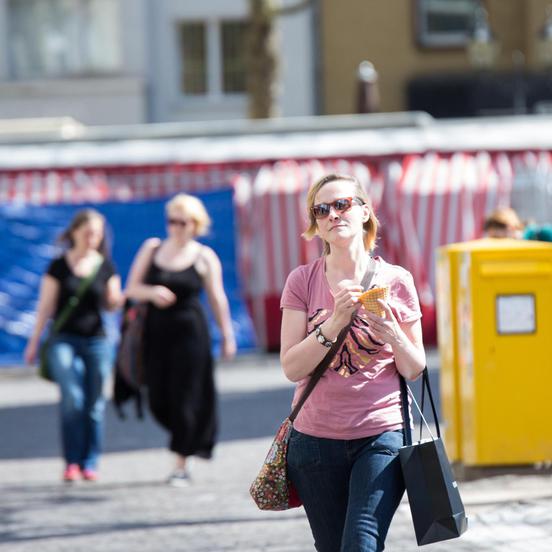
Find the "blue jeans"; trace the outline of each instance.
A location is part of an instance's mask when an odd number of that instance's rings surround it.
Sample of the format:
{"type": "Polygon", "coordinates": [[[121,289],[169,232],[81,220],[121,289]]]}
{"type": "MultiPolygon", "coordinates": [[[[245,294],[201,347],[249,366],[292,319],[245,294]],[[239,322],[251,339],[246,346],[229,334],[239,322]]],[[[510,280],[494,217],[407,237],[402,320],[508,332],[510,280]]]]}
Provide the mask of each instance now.
{"type": "Polygon", "coordinates": [[[111,372],[113,357],[113,347],[106,337],[84,337],[66,334],[58,334],[48,349],[49,369],[53,379],[59,384],[61,393],[60,411],[61,415],[61,432],[64,458],[67,464],[78,464],[83,469],[96,469],[103,440],[103,423],[106,400],[104,391],[106,382],[111,372]]]}
{"type": "Polygon", "coordinates": [[[316,550],[320,552],[370,552],[383,550],[385,540],[391,521],[404,493],[404,484],[397,450],[403,445],[403,431],[386,432],[372,437],[350,440],[337,440],[313,437],[293,430],[290,439],[287,459],[288,463],[288,473],[302,500],[314,538],[316,550]]]}

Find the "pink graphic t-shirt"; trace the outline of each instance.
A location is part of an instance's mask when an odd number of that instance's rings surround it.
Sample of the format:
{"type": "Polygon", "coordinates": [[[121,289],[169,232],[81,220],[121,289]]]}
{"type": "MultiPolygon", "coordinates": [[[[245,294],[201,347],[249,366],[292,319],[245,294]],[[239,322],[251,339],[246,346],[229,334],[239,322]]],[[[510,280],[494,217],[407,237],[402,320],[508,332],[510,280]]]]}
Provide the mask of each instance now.
{"type": "MultiPolygon", "coordinates": [[[[371,335],[361,307],[357,312],[352,327],[332,362],[305,403],[294,423],[294,427],[300,432],[317,437],[337,439],[357,439],[403,428],[402,420],[399,379],[390,345],[377,342],[371,335]]],[[[309,335],[332,314],[334,306],[333,297],[325,273],[325,258],[321,257],[310,264],[297,267],[289,275],[284,288],[280,305],[282,309],[300,310],[306,313],[308,322],[307,331],[309,335]]],[[[412,322],[422,318],[417,294],[411,274],[401,267],[389,264],[379,257],[375,257],[375,272],[369,288],[389,286],[388,303],[399,323],[412,322]]],[[[297,401],[308,381],[306,377],[297,384],[293,404],[297,401]]]]}

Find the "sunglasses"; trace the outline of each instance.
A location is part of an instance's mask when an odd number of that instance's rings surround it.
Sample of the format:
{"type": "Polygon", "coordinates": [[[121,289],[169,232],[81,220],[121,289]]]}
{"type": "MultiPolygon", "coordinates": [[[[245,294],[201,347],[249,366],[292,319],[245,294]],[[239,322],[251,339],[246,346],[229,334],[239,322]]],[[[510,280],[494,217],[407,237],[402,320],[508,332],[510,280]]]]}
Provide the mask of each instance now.
{"type": "Polygon", "coordinates": [[[311,211],[315,219],[323,219],[329,216],[332,207],[336,212],[341,213],[348,211],[356,202],[359,206],[365,204],[359,197],[347,197],[345,198],[340,198],[330,203],[320,203],[312,206],[311,211]]]}
{"type": "Polygon", "coordinates": [[[169,225],[173,225],[178,226],[182,228],[186,227],[189,223],[189,221],[180,219],[168,218],[167,220],[167,224],[169,225]]]}

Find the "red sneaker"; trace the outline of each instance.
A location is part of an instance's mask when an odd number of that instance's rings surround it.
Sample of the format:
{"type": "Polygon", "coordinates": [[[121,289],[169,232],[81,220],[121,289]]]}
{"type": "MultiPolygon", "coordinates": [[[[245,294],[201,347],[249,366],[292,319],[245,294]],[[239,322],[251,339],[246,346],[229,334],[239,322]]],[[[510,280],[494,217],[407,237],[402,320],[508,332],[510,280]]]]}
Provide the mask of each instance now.
{"type": "Polygon", "coordinates": [[[96,470],[90,469],[84,469],[82,472],[83,479],[87,481],[91,481],[92,482],[97,481],[98,477],[98,473],[96,470]]]}
{"type": "Polygon", "coordinates": [[[80,472],[80,467],[76,464],[68,464],[63,473],[63,480],[67,482],[73,482],[78,480],[80,476],[81,470],[80,472]]]}

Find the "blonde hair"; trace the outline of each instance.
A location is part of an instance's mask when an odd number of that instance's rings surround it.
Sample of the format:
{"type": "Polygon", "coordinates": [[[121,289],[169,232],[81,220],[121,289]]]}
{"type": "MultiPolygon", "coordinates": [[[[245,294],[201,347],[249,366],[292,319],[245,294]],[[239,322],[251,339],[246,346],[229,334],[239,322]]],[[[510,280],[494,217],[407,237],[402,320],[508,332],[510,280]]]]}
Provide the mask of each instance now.
{"type": "Polygon", "coordinates": [[[196,197],[185,193],[179,193],[165,204],[165,212],[168,216],[170,212],[177,211],[183,215],[193,220],[195,224],[195,235],[198,236],[206,235],[208,232],[211,224],[211,220],[202,201],[196,197]]]}
{"type": "Polygon", "coordinates": [[[490,230],[522,230],[524,226],[515,210],[509,207],[501,207],[503,208],[498,208],[491,212],[485,219],[483,227],[484,232],[488,232],[490,230]]]}
{"type": "MultiPolygon", "coordinates": [[[[370,208],[370,218],[363,224],[364,235],[363,240],[366,251],[372,251],[375,247],[379,222],[373,210],[370,198],[365,190],[357,179],[353,176],[334,173],[325,176],[319,179],[312,184],[307,194],[306,203],[309,225],[302,235],[303,239],[310,240],[318,234],[318,226],[317,221],[312,212],[312,208],[317,194],[323,186],[331,182],[341,180],[351,182],[355,185],[355,196],[360,198],[370,208]]],[[[330,252],[330,244],[324,240],[324,255],[330,252]]]]}

